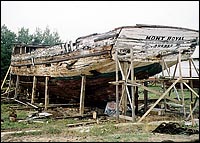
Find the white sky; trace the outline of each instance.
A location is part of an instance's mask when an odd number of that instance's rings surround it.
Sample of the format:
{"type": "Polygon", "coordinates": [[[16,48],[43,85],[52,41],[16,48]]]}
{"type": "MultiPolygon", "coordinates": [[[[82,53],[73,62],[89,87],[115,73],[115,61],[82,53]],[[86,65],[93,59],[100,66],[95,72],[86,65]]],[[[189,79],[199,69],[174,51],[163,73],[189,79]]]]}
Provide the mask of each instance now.
{"type": "Polygon", "coordinates": [[[31,35],[35,31],[37,26],[43,30],[48,26],[52,31],[57,31],[64,42],[67,40],[74,40],[80,36],[84,36],[95,33],[103,33],[111,30],[117,27],[124,26],[130,26],[138,24],[148,24],[161,25],[174,26],[188,28],[192,29],[199,30],[199,1],[1,1],[1,27],[4,23],[12,32],[13,30],[16,34],[21,27],[29,28],[31,35]]]}

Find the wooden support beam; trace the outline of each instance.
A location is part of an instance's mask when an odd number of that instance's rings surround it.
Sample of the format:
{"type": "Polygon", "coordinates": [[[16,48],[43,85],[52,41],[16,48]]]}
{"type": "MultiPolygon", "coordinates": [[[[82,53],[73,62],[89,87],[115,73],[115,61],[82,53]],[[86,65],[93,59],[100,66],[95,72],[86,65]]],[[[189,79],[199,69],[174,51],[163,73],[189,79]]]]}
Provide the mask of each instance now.
{"type": "MultiPolygon", "coordinates": [[[[182,81],[189,82],[188,80],[198,80],[200,78],[196,77],[190,77],[192,78],[188,77],[182,77],[182,81]]],[[[158,80],[163,81],[164,80],[165,82],[165,80],[169,81],[169,80],[173,82],[174,81],[178,78],[174,77],[174,78],[167,76],[164,77],[166,78],[160,79],[158,80]]]]}
{"type": "Polygon", "coordinates": [[[134,101],[135,99],[135,115],[139,114],[138,113],[138,98],[139,96],[138,91],[138,87],[136,85],[135,90],[135,96],[134,94],[135,98],[134,101]]]}
{"type": "Polygon", "coordinates": [[[193,108],[191,112],[190,110],[190,113],[186,119],[187,120],[189,120],[190,116],[192,115],[194,111],[199,105],[199,98],[196,98],[196,100],[194,108],[193,108]]]}
{"type": "Polygon", "coordinates": [[[49,104],[49,98],[48,89],[48,85],[49,77],[46,76],[45,79],[45,109],[46,111],[49,104]]]}
{"type": "MultiPolygon", "coordinates": [[[[135,87],[131,86],[132,101],[132,104],[130,103],[132,106],[132,120],[134,123],[135,119],[135,87]]],[[[133,56],[133,49],[131,48],[130,50],[131,54],[130,52],[131,56],[131,81],[134,81],[135,80],[135,76],[134,73],[135,75],[134,71],[133,56]]]]}
{"type": "Polygon", "coordinates": [[[190,87],[189,88],[189,84],[188,86],[184,81],[183,84],[188,87],[188,88],[193,94],[194,92],[194,96],[195,94],[199,99],[199,95],[190,87]]]}
{"type": "Polygon", "coordinates": [[[11,66],[9,66],[9,67],[6,74],[2,83],[1,88],[2,89],[8,75],[8,74],[10,71],[11,66]]]}
{"type": "MultiPolygon", "coordinates": [[[[118,92],[119,88],[118,85],[119,87],[118,82],[116,85],[116,119],[118,123],[119,121],[119,90],[118,92]]],[[[115,57],[116,71],[116,81],[117,83],[119,79],[118,71],[119,69],[118,62],[118,52],[116,49],[115,53],[115,57]]]]}
{"type": "Polygon", "coordinates": [[[86,80],[86,76],[84,75],[82,75],[81,89],[80,98],[80,107],[79,111],[81,116],[83,116],[84,112],[84,107],[85,93],[85,88],[86,80]]]}
{"type": "Polygon", "coordinates": [[[26,106],[27,106],[29,105],[25,103],[14,98],[9,98],[7,99],[12,99],[13,100],[26,106]]]}
{"type": "Polygon", "coordinates": [[[193,59],[191,59],[191,62],[197,74],[199,75],[199,71],[196,67],[194,63],[193,59]]]}
{"type": "Polygon", "coordinates": [[[133,120],[132,117],[127,116],[123,115],[119,115],[119,118],[131,121],[133,120]]]}
{"type": "Polygon", "coordinates": [[[162,99],[164,98],[162,97],[165,97],[167,93],[172,89],[170,88],[174,88],[172,87],[176,85],[175,84],[179,82],[181,79],[182,78],[179,78],[168,88],[156,102],[152,105],[149,109],[138,121],[138,123],[142,121],[149,113],[160,101],[162,99]]]}
{"type": "MultiPolygon", "coordinates": [[[[127,91],[126,93],[124,89],[126,88],[123,88],[127,85],[123,84],[122,85],[122,114],[125,115],[126,115],[127,109],[127,91]]],[[[128,70],[128,62],[122,62],[122,70],[126,79],[127,79],[127,76],[128,72],[127,74],[128,70]]]]}
{"type": "MultiPolygon", "coordinates": [[[[192,59],[190,57],[189,62],[189,74],[191,79],[192,77],[192,65],[191,67],[192,62],[191,64],[192,60],[191,62],[192,59]]],[[[193,102],[193,94],[191,90],[190,92],[191,98],[191,102],[193,102]]],[[[194,88],[193,87],[193,81],[191,80],[189,80],[190,84],[190,87],[194,88]]]]}
{"type": "Polygon", "coordinates": [[[25,103],[31,106],[36,109],[40,108],[28,102],[25,103]]]}
{"type": "Polygon", "coordinates": [[[5,92],[6,93],[7,93],[10,87],[8,86],[5,92]]]}
{"type": "MultiPolygon", "coordinates": [[[[144,111],[146,112],[147,111],[148,103],[148,91],[144,89],[144,111]]],[[[148,87],[148,82],[145,81],[144,84],[145,87],[148,87]]]]}
{"type": "MultiPolygon", "coordinates": [[[[163,58],[162,60],[162,76],[164,77],[165,76],[164,73],[165,67],[169,76],[170,76],[170,74],[168,70],[167,64],[165,62],[163,58]]],[[[165,85],[165,81],[162,81],[163,89],[163,93],[164,93],[166,89],[165,85]]],[[[165,111],[167,108],[166,101],[166,97],[164,97],[164,103],[165,111]]],[[[171,90],[170,89],[170,91],[171,91],[171,90]]]]}
{"type": "MultiPolygon", "coordinates": [[[[163,95],[159,92],[151,89],[141,84],[137,84],[133,82],[131,83],[132,85],[133,86],[137,86],[143,88],[143,89],[155,94],[159,96],[161,96],[163,95]]],[[[180,102],[178,100],[171,98],[168,96],[166,96],[166,100],[167,99],[174,102],[178,104],[180,104],[180,102]]],[[[128,81],[130,82],[132,81],[128,81]]]]}
{"type": "Polygon", "coordinates": [[[19,75],[17,75],[16,83],[15,92],[14,98],[16,98],[18,96],[19,86],[19,75]]]}
{"type": "Polygon", "coordinates": [[[22,54],[22,47],[20,47],[20,54],[22,54]]]}
{"type": "Polygon", "coordinates": [[[179,78],[181,78],[180,86],[181,88],[182,99],[182,103],[183,107],[184,117],[186,117],[185,103],[185,98],[184,100],[185,96],[184,98],[185,94],[184,96],[183,86],[182,75],[181,60],[181,51],[179,51],[178,59],[179,67],[179,78]]]}
{"type": "MultiPolygon", "coordinates": [[[[124,94],[123,94],[125,91],[125,85],[124,87],[122,83],[122,93],[119,103],[119,107],[122,103],[122,101],[124,97],[124,94]]],[[[116,84],[115,83],[115,85],[116,85],[116,84]]]]}
{"type": "Polygon", "coordinates": [[[1,96],[8,94],[14,91],[15,90],[10,90],[12,91],[7,91],[1,94],[1,96]]]}
{"type": "Polygon", "coordinates": [[[34,103],[34,99],[36,94],[36,88],[37,80],[36,76],[33,77],[33,81],[32,94],[31,103],[34,103]]]}
{"type": "Polygon", "coordinates": [[[173,79],[174,79],[176,72],[178,64],[178,58],[177,56],[177,60],[174,71],[172,78],[173,79]]]}
{"type": "Polygon", "coordinates": [[[119,60],[117,60],[118,66],[120,70],[122,76],[122,80],[125,80],[126,79],[122,68],[120,63],[119,60]]]}

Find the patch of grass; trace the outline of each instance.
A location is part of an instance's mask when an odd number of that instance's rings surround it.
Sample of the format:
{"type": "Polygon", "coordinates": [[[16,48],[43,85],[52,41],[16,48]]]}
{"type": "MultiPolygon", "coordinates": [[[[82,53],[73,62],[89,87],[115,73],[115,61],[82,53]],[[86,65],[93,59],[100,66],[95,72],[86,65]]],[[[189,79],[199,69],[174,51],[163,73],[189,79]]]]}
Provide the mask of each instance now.
{"type": "Polygon", "coordinates": [[[125,130],[122,130],[121,133],[112,132],[112,133],[104,135],[105,136],[98,136],[98,139],[95,135],[95,137],[93,136],[89,141],[88,138],[84,141],[91,142],[126,142],[141,141],[145,141],[143,142],[147,141],[150,136],[150,133],[140,133],[132,132],[126,133],[128,132],[122,132],[125,130]]]}
{"type": "Polygon", "coordinates": [[[11,122],[8,120],[6,120],[6,122],[5,120],[3,124],[1,124],[1,130],[13,130],[11,129],[19,130],[30,127],[25,123],[11,122]]]}
{"type": "Polygon", "coordinates": [[[96,125],[93,126],[90,131],[89,134],[93,136],[104,136],[108,134],[111,134],[117,130],[117,128],[115,127],[113,123],[106,123],[106,124],[102,126],[96,125]]]}
{"type": "Polygon", "coordinates": [[[46,128],[43,128],[44,133],[49,134],[58,134],[62,133],[62,128],[60,128],[56,125],[54,126],[46,126],[46,128]]]}
{"type": "MultiPolygon", "coordinates": [[[[10,106],[17,106],[17,104],[1,104],[1,118],[5,120],[9,119],[9,115],[13,110],[14,112],[14,109],[10,108],[10,106]]],[[[17,113],[17,119],[25,119],[26,118],[28,114],[27,111],[20,110],[16,110],[15,111],[16,115],[17,113]]]]}
{"type": "MultiPolygon", "coordinates": [[[[38,124],[33,123],[29,124],[28,122],[11,122],[9,119],[9,115],[12,110],[10,107],[11,106],[16,106],[19,104],[1,104],[1,119],[5,120],[4,121],[2,125],[1,123],[1,130],[21,130],[27,128],[33,128],[38,127],[38,124]]],[[[17,118],[18,119],[26,119],[26,118],[28,114],[28,112],[26,111],[20,110],[16,110],[17,118]]]]}
{"type": "MultiPolygon", "coordinates": [[[[51,126],[55,125],[59,128],[65,128],[65,125],[79,122],[73,119],[64,119],[60,120],[46,119],[40,119],[45,123],[35,123],[31,121],[29,122],[10,122],[9,117],[9,115],[12,110],[10,107],[11,106],[15,107],[13,106],[19,107],[19,104],[1,104],[1,119],[5,120],[4,121],[2,125],[1,123],[1,130],[19,130],[31,128],[37,128],[35,129],[46,128],[48,125],[50,128],[49,133],[60,132],[56,130],[51,128],[51,126]]],[[[17,115],[17,119],[25,119],[27,118],[30,111],[22,110],[17,110],[15,111],[17,115]]],[[[36,120],[38,120],[37,118],[36,120]]]]}
{"type": "MultiPolygon", "coordinates": [[[[163,91],[162,84],[158,84],[154,85],[150,85],[147,87],[155,91],[162,93],[163,91]]],[[[138,91],[139,95],[139,99],[142,99],[140,100],[144,99],[144,90],[143,88],[139,88],[138,91]]],[[[148,92],[148,98],[151,99],[156,99],[160,96],[155,95],[154,93],[148,92]]],[[[185,98],[190,98],[190,91],[187,87],[185,90],[184,88],[184,94],[185,98]]],[[[171,91],[170,97],[175,98],[177,98],[177,96],[173,87],[171,91]]],[[[181,89],[176,88],[177,91],[180,98],[182,97],[181,89]]],[[[195,89],[194,87],[194,92],[195,90],[198,94],[198,89],[195,89]]]]}
{"type": "Polygon", "coordinates": [[[28,115],[27,111],[19,110],[16,111],[17,117],[19,119],[26,119],[28,115]]]}
{"type": "Polygon", "coordinates": [[[41,132],[39,131],[35,131],[37,132],[27,132],[15,133],[11,135],[15,137],[27,136],[34,135],[34,136],[41,135],[41,132]]]}

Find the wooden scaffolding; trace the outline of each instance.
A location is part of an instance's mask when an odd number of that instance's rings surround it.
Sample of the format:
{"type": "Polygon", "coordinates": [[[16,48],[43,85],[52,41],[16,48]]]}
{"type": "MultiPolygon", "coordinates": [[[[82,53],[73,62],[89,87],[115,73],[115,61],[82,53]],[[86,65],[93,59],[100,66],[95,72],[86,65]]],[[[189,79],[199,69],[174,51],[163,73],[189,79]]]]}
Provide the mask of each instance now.
{"type": "Polygon", "coordinates": [[[159,92],[151,89],[146,84],[148,80],[136,80],[136,78],[134,75],[134,68],[133,49],[131,48],[117,48],[115,53],[116,73],[116,81],[109,83],[116,85],[116,120],[119,121],[119,118],[130,120],[134,122],[136,121],[136,116],[135,114],[137,105],[134,105],[139,103],[135,102],[136,99],[137,101],[137,94],[135,94],[136,90],[136,87],[144,89],[144,91],[146,91],[150,92],[159,96],[159,97],[153,105],[147,110],[147,92],[144,92],[144,107],[146,107],[146,111],[143,115],[137,122],[141,122],[159,102],[163,99],[164,99],[165,110],[166,110],[166,101],[168,100],[173,102],[183,108],[184,117],[188,120],[189,118],[193,119],[192,115],[195,109],[196,109],[199,102],[199,95],[198,93],[194,91],[192,81],[195,80],[199,79],[199,73],[198,69],[196,67],[192,58],[188,58],[189,64],[189,71],[190,77],[184,77],[182,76],[181,59],[181,54],[180,50],[179,53],[177,57],[177,61],[175,67],[174,73],[172,77],[170,75],[169,69],[164,59],[161,56],[160,63],[162,63],[162,78],[158,79],[163,85],[163,92],[159,92]],[[190,114],[186,118],[185,103],[184,97],[185,97],[183,89],[183,85],[185,85],[191,92],[190,114]],[[174,86],[178,83],[179,83],[181,88],[181,101],[178,94],[177,96],[178,100],[173,98],[169,96],[172,89],[173,88],[177,93],[176,86],[174,86]],[[127,105],[127,101],[130,104],[132,112],[132,117],[126,115],[127,105]],[[120,49],[121,50],[126,50],[130,51],[130,54],[124,58],[121,54],[119,54],[120,49]],[[192,64],[198,76],[198,77],[192,77],[192,69],[191,71],[192,64]],[[165,83],[165,82],[170,80],[172,82],[171,86],[169,86],[166,90],[165,83]],[[177,68],[178,64],[179,66],[179,75],[177,78],[175,75],[177,68]],[[119,98],[119,90],[121,90],[122,88],[121,94],[122,92],[120,100],[119,98]],[[164,69],[166,69],[168,74],[169,75],[164,75],[164,69]],[[194,104],[193,98],[193,95],[195,95],[196,99],[194,104]],[[119,75],[121,75],[121,79],[120,80],[119,75]],[[121,116],[119,110],[120,110],[122,114],[121,116]],[[190,84],[189,86],[188,84],[188,80],[190,84]],[[121,86],[121,88],[118,87],[121,86]]]}
{"type": "MultiPolygon", "coordinates": [[[[28,102],[24,103],[18,100],[17,99],[19,95],[20,91],[20,75],[15,75],[16,77],[16,81],[14,87],[12,87],[11,82],[12,81],[11,76],[10,69],[11,71],[11,66],[10,66],[7,71],[6,76],[5,76],[1,86],[1,91],[5,85],[6,80],[9,81],[9,85],[6,89],[4,93],[0,94],[3,95],[7,94],[7,98],[12,99],[24,105],[28,105],[27,104],[35,108],[39,108],[38,107],[34,105],[35,101],[37,84],[38,80],[36,79],[38,78],[37,76],[33,76],[32,86],[31,99],[31,103],[28,102]],[[11,88],[14,88],[14,97],[10,98],[9,95],[9,93],[13,91],[11,88]],[[8,78],[9,76],[9,80],[8,78]]],[[[84,109],[85,91],[86,79],[86,75],[81,75],[82,78],[81,83],[80,101],[79,113],[82,117],[84,114],[84,109]]],[[[49,91],[48,86],[50,78],[49,76],[44,76],[45,79],[44,80],[45,89],[44,100],[44,110],[47,110],[49,106],[49,91]]]]}

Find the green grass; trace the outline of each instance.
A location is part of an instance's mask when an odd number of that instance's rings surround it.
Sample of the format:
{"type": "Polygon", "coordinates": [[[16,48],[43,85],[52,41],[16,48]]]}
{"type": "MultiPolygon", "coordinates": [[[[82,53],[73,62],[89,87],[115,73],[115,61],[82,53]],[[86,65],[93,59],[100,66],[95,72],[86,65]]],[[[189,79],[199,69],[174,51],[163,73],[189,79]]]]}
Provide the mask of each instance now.
{"type": "Polygon", "coordinates": [[[62,133],[63,127],[59,127],[56,125],[52,126],[51,124],[49,127],[49,125],[45,127],[44,126],[42,130],[43,130],[45,134],[58,134],[62,133]]]}
{"type": "Polygon", "coordinates": [[[115,125],[117,124],[113,123],[106,123],[103,125],[94,125],[88,132],[78,133],[78,130],[76,134],[83,137],[86,137],[86,138],[86,139],[82,141],[93,142],[124,142],[139,141],[137,140],[143,141],[147,140],[150,135],[151,130],[156,128],[155,127],[151,127],[151,125],[144,125],[146,124],[140,125],[133,125],[117,127],[115,125]],[[91,137],[89,138],[87,138],[89,136],[91,137]],[[146,127],[149,126],[148,128],[146,127]],[[145,131],[143,130],[146,129],[145,131]]]}
{"type": "MultiPolygon", "coordinates": [[[[157,84],[155,85],[149,85],[148,88],[151,88],[149,89],[162,93],[160,94],[164,93],[162,87],[162,85],[161,84],[157,84]]],[[[184,91],[184,97],[188,99],[189,98],[191,98],[191,94],[189,89],[187,88],[186,88],[182,91],[184,91]]],[[[153,94],[155,93],[148,92],[148,98],[151,99],[157,99],[161,96],[158,95],[153,94]]],[[[138,92],[139,94],[139,99],[142,100],[144,99],[144,90],[143,88],[139,88],[138,92]]],[[[177,96],[175,92],[175,90],[173,87],[170,93],[170,96],[172,98],[177,98],[177,96]]],[[[182,97],[182,94],[181,89],[176,88],[177,91],[180,98],[182,97]]],[[[198,93],[198,89],[193,88],[195,89],[193,90],[197,93],[198,93]]],[[[169,94],[169,93],[167,94],[168,96],[169,94]]],[[[195,95],[192,96],[195,97],[195,95]]],[[[167,91],[167,88],[166,89],[167,91]]]]}
{"type": "MultiPolygon", "coordinates": [[[[17,130],[30,129],[34,128],[35,129],[42,129],[50,133],[58,133],[59,131],[54,128],[62,129],[60,128],[65,128],[67,124],[77,123],[76,122],[78,121],[71,119],[63,119],[59,120],[49,119],[40,119],[45,123],[35,123],[31,121],[29,122],[11,122],[9,119],[9,115],[12,110],[11,110],[10,106],[20,106],[17,104],[1,104],[1,119],[5,120],[3,124],[1,124],[1,130],[17,130]],[[55,125],[56,123],[56,127],[54,127],[55,125]],[[49,127],[48,129],[47,131],[47,127],[49,127]]],[[[23,119],[25,120],[31,112],[35,112],[34,110],[30,111],[20,110],[16,110],[17,115],[17,119],[23,119]]]]}
{"type": "Polygon", "coordinates": [[[111,134],[117,130],[117,129],[114,125],[113,123],[104,123],[106,124],[102,126],[94,125],[93,128],[92,127],[89,133],[90,135],[97,136],[104,136],[108,134],[111,134]]]}
{"type": "MultiPolygon", "coordinates": [[[[136,133],[130,132],[132,133],[124,133],[118,134],[112,133],[114,134],[108,134],[107,136],[99,137],[98,141],[101,140],[99,141],[106,142],[126,142],[141,141],[146,141],[150,135],[149,133],[136,133]]],[[[95,142],[97,141],[95,140],[91,140],[95,142]]]]}
{"type": "MultiPolygon", "coordinates": [[[[32,132],[26,133],[24,132],[15,134],[12,136],[26,136],[30,135],[53,134],[59,134],[64,133],[68,135],[70,134],[78,136],[91,136],[98,137],[98,141],[121,142],[125,142],[132,141],[140,139],[144,141],[146,139],[150,136],[150,135],[149,131],[155,127],[151,127],[147,125],[145,126],[117,127],[116,128],[115,123],[105,123],[101,126],[95,124],[89,131],[90,132],[83,132],[83,133],[75,131],[69,131],[67,125],[68,124],[72,124],[74,123],[88,121],[86,120],[62,119],[58,120],[50,119],[42,119],[40,120],[45,122],[44,123],[24,122],[10,122],[8,117],[11,110],[10,106],[13,106],[20,107],[20,104],[1,104],[1,118],[5,120],[3,124],[1,124],[1,131],[6,130],[6,131],[13,130],[18,130],[16,131],[33,129],[38,130],[42,130],[42,132],[32,132]]],[[[36,112],[33,110],[16,110],[17,115],[17,119],[26,119],[30,112],[36,112]]],[[[186,99],[185,102],[188,105],[190,105],[190,92],[188,89],[184,89],[184,94],[186,99]]],[[[162,86],[158,84],[156,85],[149,85],[149,88],[158,91],[162,93],[163,92],[161,87],[162,86]]],[[[161,96],[158,96],[152,93],[148,92],[148,95],[149,99],[157,99],[161,96]]],[[[144,99],[143,91],[145,91],[141,88],[139,88],[139,99],[144,99]]],[[[171,96],[172,98],[176,98],[175,94],[172,89],[171,96]]],[[[181,90],[177,89],[180,97],[181,97],[181,90]]],[[[199,110],[198,107],[197,110],[199,110]]],[[[195,91],[197,90],[196,88],[195,91]]]]}
{"type": "Polygon", "coordinates": [[[16,137],[27,136],[32,135],[36,136],[41,135],[41,131],[36,131],[38,132],[27,132],[15,133],[10,136],[12,136],[16,137]]]}

